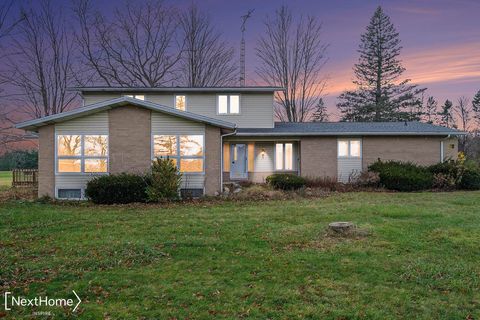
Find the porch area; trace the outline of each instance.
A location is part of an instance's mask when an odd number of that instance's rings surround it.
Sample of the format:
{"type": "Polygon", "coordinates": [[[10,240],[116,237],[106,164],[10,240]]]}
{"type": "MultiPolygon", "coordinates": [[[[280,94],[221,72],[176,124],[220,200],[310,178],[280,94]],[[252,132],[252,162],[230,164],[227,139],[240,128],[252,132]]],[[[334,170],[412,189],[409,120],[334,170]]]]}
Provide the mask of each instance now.
{"type": "Polygon", "coordinates": [[[276,173],[283,173],[300,174],[300,163],[299,152],[300,145],[298,140],[275,140],[237,140],[225,141],[223,144],[223,182],[238,181],[250,181],[256,183],[264,183],[266,178],[270,175],[276,173]]]}

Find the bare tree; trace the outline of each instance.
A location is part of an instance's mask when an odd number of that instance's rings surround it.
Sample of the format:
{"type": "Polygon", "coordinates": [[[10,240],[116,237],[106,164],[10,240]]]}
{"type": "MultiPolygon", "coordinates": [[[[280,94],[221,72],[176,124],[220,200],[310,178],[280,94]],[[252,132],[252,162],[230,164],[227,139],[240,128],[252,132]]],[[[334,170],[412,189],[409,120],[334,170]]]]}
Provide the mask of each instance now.
{"type": "Polygon", "coordinates": [[[144,6],[128,1],[122,10],[117,9],[109,20],[93,8],[92,2],[88,0],[78,0],[75,6],[75,12],[79,22],[79,31],[76,38],[81,45],[81,53],[88,68],[92,73],[91,82],[101,82],[109,86],[118,85],[128,87],[136,86],[153,87],[163,86],[176,80],[175,69],[180,58],[181,47],[177,47],[177,38],[178,13],[173,9],[164,5],[161,1],[148,1],[144,6]]]}
{"type": "Polygon", "coordinates": [[[203,87],[232,85],[236,79],[237,73],[237,68],[233,61],[234,51],[233,47],[228,45],[222,38],[222,34],[213,28],[209,16],[201,12],[196,5],[192,4],[188,9],[181,14],[180,19],[180,29],[183,40],[183,49],[180,67],[181,83],[190,87],[203,87]]]}
{"type": "Polygon", "coordinates": [[[327,60],[325,54],[327,45],[323,43],[321,36],[321,24],[315,17],[300,17],[298,21],[294,22],[291,11],[286,6],[282,6],[275,14],[273,18],[267,17],[265,24],[265,33],[261,36],[256,49],[257,56],[260,60],[261,64],[257,70],[257,73],[261,79],[270,85],[284,87],[285,91],[276,94],[276,115],[281,121],[302,122],[310,120],[319,98],[325,86],[325,79],[321,77],[321,70],[327,60]]]}
{"type": "Polygon", "coordinates": [[[459,149],[469,154],[469,143],[471,139],[469,138],[470,133],[472,116],[472,108],[469,99],[463,96],[458,99],[457,104],[454,111],[457,116],[456,118],[459,126],[457,127],[461,130],[469,134],[459,137],[459,149]]]}
{"type": "Polygon", "coordinates": [[[55,5],[49,0],[42,0],[42,4],[35,8],[22,9],[23,20],[19,24],[14,38],[11,42],[12,49],[15,54],[10,56],[7,63],[7,71],[4,77],[15,90],[13,102],[17,103],[22,111],[33,117],[40,117],[59,113],[75,105],[76,94],[68,91],[67,88],[76,84],[74,65],[72,54],[75,50],[74,42],[70,32],[67,28],[67,24],[62,9],[55,5]]]}
{"type": "MultiPolygon", "coordinates": [[[[0,148],[3,152],[8,147],[10,143],[23,140],[23,134],[12,128],[14,122],[11,117],[14,110],[12,108],[8,108],[7,100],[10,96],[4,92],[6,92],[4,86],[8,85],[8,81],[4,76],[4,70],[1,70],[0,81],[0,148]]],[[[7,57],[12,53],[7,43],[9,36],[13,33],[15,29],[22,20],[21,15],[17,12],[14,11],[14,6],[15,0],[3,1],[0,4],[0,60],[3,66],[7,57]]]]}
{"type": "Polygon", "coordinates": [[[470,130],[471,123],[472,117],[472,108],[470,104],[469,99],[463,96],[458,99],[457,104],[455,107],[455,112],[457,116],[456,118],[458,122],[459,126],[459,129],[465,132],[471,131],[470,130]]]}

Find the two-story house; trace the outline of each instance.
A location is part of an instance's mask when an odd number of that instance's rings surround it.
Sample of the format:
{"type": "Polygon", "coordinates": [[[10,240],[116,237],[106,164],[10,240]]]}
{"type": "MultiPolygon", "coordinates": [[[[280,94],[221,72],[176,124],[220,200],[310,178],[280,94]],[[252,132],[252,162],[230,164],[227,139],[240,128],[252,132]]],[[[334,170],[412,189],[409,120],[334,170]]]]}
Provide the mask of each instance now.
{"type": "Polygon", "coordinates": [[[388,122],[366,123],[333,122],[325,123],[280,123],[274,121],[274,94],[283,88],[270,87],[164,88],[130,88],[90,87],[77,89],[83,97],[83,106],[74,110],[21,123],[16,127],[39,133],[39,196],[46,195],[62,199],[82,199],[87,181],[96,175],[125,172],[147,172],[154,157],[170,157],[183,174],[182,188],[195,195],[212,195],[222,190],[222,183],[231,180],[249,180],[263,183],[267,176],[276,172],[285,172],[314,177],[333,177],[345,182],[356,173],[364,170],[377,159],[411,161],[421,164],[433,164],[448,158],[455,158],[457,153],[457,136],[463,133],[452,129],[419,122],[388,122]]]}

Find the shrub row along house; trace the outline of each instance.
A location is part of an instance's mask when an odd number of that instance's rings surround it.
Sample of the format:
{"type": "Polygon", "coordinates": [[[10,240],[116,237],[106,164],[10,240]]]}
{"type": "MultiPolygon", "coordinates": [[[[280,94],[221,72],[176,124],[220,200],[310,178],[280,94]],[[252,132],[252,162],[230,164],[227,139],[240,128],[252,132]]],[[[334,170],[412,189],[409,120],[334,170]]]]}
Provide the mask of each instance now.
{"type": "Polygon", "coordinates": [[[398,122],[356,123],[351,122],[325,123],[280,123],[274,121],[274,93],[282,88],[270,87],[174,88],[132,88],[90,87],[76,89],[82,93],[84,106],[74,110],[21,123],[16,127],[39,133],[39,196],[46,195],[62,199],[83,199],[86,182],[96,175],[126,172],[143,173],[150,170],[152,158],[167,157],[173,160],[183,174],[181,188],[193,195],[211,195],[221,191],[223,182],[234,180],[250,180],[254,182],[264,182],[266,177],[273,173],[283,172],[312,177],[336,177],[340,181],[346,181],[355,173],[363,170],[376,159],[410,161],[425,165],[432,164],[457,156],[457,137],[463,133],[452,129],[419,122],[398,122]]]}

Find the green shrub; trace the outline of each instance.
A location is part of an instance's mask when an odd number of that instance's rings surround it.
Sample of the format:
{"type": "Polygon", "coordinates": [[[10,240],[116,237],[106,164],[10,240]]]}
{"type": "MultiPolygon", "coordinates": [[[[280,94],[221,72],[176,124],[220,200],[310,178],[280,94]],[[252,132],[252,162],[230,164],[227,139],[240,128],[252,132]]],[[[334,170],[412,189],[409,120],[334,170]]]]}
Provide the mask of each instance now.
{"type": "Polygon", "coordinates": [[[431,188],[433,183],[433,174],[425,168],[409,162],[404,162],[390,161],[384,162],[378,161],[369,166],[369,170],[379,174],[380,182],[383,186],[390,190],[405,191],[407,192],[423,190],[431,188]]]}
{"type": "Polygon", "coordinates": [[[133,174],[122,173],[115,175],[105,175],[96,177],[88,182],[86,187],[85,194],[91,201],[97,204],[122,204],[136,202],[145,202],[147,198],[146,188],[149,183],[149,178],[147,177],[133,174]]]}
{"type": "Polygon", "coordinates": [[[306,182],[304,178],[293,174],[274,174],[266,177],[266,182],[271,186],[276,189],[287,190],[295,190],[301,188],[305,186],[306,182]]]}
{"type": "Polygon", "coordinates": [[[162,159],[158,158],[152,162],[151,184],[147,188],[146,193],[147,191],[148,200],[152,202],[157,202],[169,200],[174,200],[179,198],[179,192],[181,181],[181,175],[178,171],[177,167],[171,159],[162,159]]]}
{"type": "Polygon", "coordinates": [[[459,187],[462,189],[469,190],[480,190],[480,170],[476,169],[467,168],[463,173],[462,179],[461,179],[459,187]]]}

